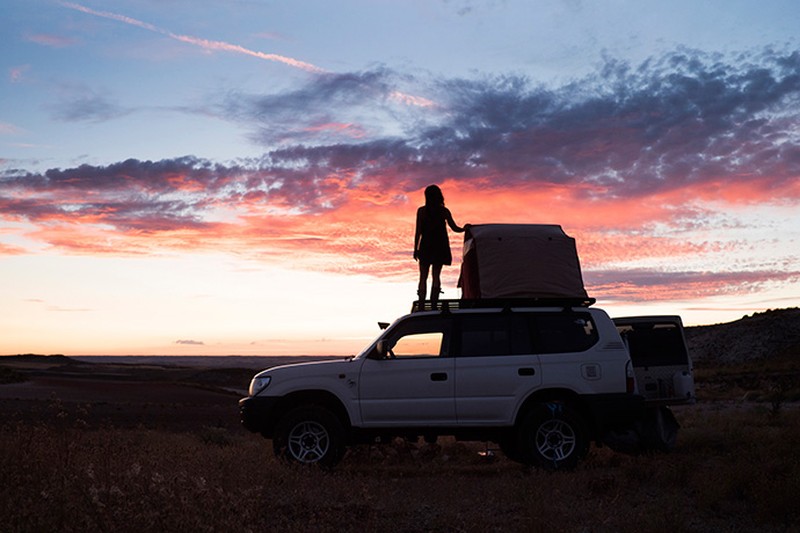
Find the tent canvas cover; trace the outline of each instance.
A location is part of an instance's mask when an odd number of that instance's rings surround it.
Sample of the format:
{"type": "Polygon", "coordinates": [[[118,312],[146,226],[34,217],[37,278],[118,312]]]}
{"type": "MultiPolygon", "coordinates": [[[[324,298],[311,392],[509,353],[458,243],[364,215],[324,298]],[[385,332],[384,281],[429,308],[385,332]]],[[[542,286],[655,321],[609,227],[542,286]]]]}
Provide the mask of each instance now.
{"type": "Polygon", "coordinates": [[[567,235],[559,225],[525,224],[484,224],[470,226],[465,233],[463,255],[459,285],[462,289],[462,299],[537,298],[588,298],[582,278],[575,240],[567,235]]]}

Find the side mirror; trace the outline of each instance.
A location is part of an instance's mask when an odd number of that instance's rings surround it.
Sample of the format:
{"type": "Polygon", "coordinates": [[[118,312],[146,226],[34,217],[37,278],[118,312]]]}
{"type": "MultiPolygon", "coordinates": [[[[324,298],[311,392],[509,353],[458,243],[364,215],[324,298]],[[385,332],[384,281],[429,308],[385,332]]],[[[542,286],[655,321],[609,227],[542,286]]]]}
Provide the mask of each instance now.
{"type": "Polygon", "coordinates": [[[376,360],[381,360],[386,358],[385,341],[382,339],[377,342],[375,346],[367,355],[367,359],[376,360]]]}
{"type": "Polygon", "coordinates": [[[377,351],[379,358],[384,359],[387,357],[388,347],[388,341],[385,339],[380,339],[376,345],[377,351]]]}

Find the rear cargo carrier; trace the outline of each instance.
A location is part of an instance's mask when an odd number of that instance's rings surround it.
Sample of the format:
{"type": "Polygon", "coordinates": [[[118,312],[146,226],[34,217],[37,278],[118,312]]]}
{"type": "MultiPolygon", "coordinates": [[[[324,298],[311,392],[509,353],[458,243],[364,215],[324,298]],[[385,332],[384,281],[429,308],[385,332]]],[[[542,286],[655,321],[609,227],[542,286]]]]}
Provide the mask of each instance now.
{"type": "Polygon", "coordinates": [[[567,235],[559,225],[523,224],[484,224],[470,226],[465,232],[463,256],[459,281],[463,299],[471,300],[484,299],[510,299],[514,298],[537,299],[588,299],[583,283],[575,239],[567,235]]]}

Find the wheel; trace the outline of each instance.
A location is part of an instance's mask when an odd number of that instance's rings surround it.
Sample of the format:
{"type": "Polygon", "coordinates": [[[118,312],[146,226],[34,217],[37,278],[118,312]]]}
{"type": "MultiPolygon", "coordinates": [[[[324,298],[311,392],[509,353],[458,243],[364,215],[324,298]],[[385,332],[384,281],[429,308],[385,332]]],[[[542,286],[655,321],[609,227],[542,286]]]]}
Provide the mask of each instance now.
{"type": "Polygon", "coordinates": [[[575,410],[560,402],[549,402],[534,406],[522,419],[518,434],[518,451],[522,462],[552,470],[572,469],[588,454],[589,441],[583,420],[575,410]]]}
{"type": "Polygon", "coordinates": [[[286,414],[277,425],[273,440],[273,449],[276,456],[289,462],[309,465],[314,464],[328,468],[335,466],[341,459],[344,454],[344,430],[340,421],[333,413],[322,407],[299,407],[286,414]]]}

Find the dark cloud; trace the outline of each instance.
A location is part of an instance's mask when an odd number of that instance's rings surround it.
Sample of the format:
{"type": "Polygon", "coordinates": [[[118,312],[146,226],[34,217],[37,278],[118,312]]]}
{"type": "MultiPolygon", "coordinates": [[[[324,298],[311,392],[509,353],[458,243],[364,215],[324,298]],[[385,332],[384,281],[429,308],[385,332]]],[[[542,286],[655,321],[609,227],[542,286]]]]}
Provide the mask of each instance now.
{"type": "Polygon", "coordinates": [[[443,83],[443,94],[449,95],[451,119],[420,132],[421,145],[426,154],[447,155],[451,163],[461,163],[460,174],[467,176],[483,171],[509,182],[531,180],[558,183],[585,183],[597,186],[600,192],[617,196],[650,193],[711,179],[735,179],[744,172],[786,181],[800,173],[798,144],[786,130],[797,117],[797,104],[800,97],[800,53],[781,54],[771,53],[741,57],[737,63],[725,63],[719,58],[692,51],[682,51],[635,68],[626,63],[609,60],[598,74],[557,89],[533,86],[520,77],[504,77],[487,80],[451,80],[443,83]]]}
{"type": "Polygon", "coordinates": [[[157,162],[130,160],[106,166],[83,165],[68,170],[54,169],[38,174],[15,170],[0,174],[0,210],[7,218],[21,218],[37,221],[60,220],[65,221],[107,223],[121,230],[139,229],[152,231],[194,228],[205,226],[202,215],[218,199],[221,190],[231,183],[239,171],[238,167],[217,165],[197,158],[185,157],[157,162]]]}
{"type": "Polygon", "coordinates": [[[90,89],[81,87],[68,89],[60,101],[50,107],[53,117],[57,120],[68,122],[101,122],[121,117],[131,113],[131,109],[124,108],[105,95],[100,94],[90,89]]]}
{"type": "Polygon", "coordinates": [[[587,288],[591,294],[602,294],[604,300],[622,302],[626,301],[672,299],[692,299],[729,294],[755,293],[770,286],[785,283],[796,283],[800,278],[800,270],[795,269],[783,270],[761,270],[723,271],[712,272],[706,271],[668,271],[645,269],[608,269],[584,272],[584,277],[587,288]]]}
{"type": "Polygon", "coordinates": [[[282,149],[270,152],[265,159],[279,164],[290,162],[296,178],[303,174],[318,176],[319,170],[353,170],[357,176],[407,176],[414,187],[444,178],[469,179],[490,177],[499,187],[525,183],[585,184],[587,193],[603,198],[641,196],[705,182],[762,179],[777,187],[800,175],[800,151],[793,125],[800,117],[800,53],[768,50],[731,57],[683,50],[636,65],[607,58],[595,74],[560,87],[546,87],[519,76],[439,80],[424,91],[437,104],[435,108],[409,106],[405,114],[395,110],[392,116],[401,135],[371,137],[371,141],[320,144],[312,126],[323,121],[345,121],[363,107],[385,110],[400,76],[385,69],[354,74],[324,75],[315,78],[299,90],[268,96],[229,95],[221,113],[253,126],[253,137],[273,148],[277,142],[284,142],[282,149]]]}
{"type": "Polygon", "coordinates": [[[346,123],[357,120],[363,123],[375,121],[375,115],[385,116],[386,112],[383,108],[394,91],[400,76],[388,70],[382,68],[371,71],[339,74],[327,73],[315,76],[309,84],[297,89],[274,95],[252,95],[233,92],[226,95],[218,106],[218,113],[223,117],[241,122],[253,128],[252,138],[257,142],[269,146],[281,143],[302,142],[317,135],[308,131],[317,131],[320,124],[331,123],[346,123]]]}
{"type": "Polygon", "coordinates": [[[206,344],[202,341],[190,340],[186,340],[180,339],[182,340],[177,340],[176,339],[175,344],[186,345],[197,345],[201,346],[206,344]]]}
{"type": "MultiPolygon", "coordinates": [[[[707,183],[722,185],[755,182],[764,195],[785,194],[800,175],[800,148],[796,128],[800,113],[800,53],[768,50],[732,57],[682,50],[638,65],[607,59],[595,74],[559,87],[547,87],[520,76],[441,80],[427,87],[425,94],[437,103],[435,107],[407,106],[406,115],[397,110],[396,88],[409,80],[384,68],[354,74],[320,74],[299,89],[271,96],[229,95],[220,108],[230,119],[252,124],[254,136],[271,145],[262,158],[223,164],[196,157],[182,157],[159,161],[129,160],[104,166],[86,165],[37,173],[14,170],[0,171],[0,211],[5,217],[35,220],[88,217],[121,229],[163,230],[202,226],[215,208],[236,209],[245,204],[284,207],[297,212],[324,212],[344,204],[355,189],[406,192],[448,179],[486,184],[499,189],[558,184],[595,199],[638,198],[707,183]],[[372,136],[365,141],[316,144],[306,129],[325,120],[345,120],[344,114],[367,112],[373,107],[384,113],[395,108],[398,135],[372,136]]],[[[102,97],[90,92],[61,109],[60,116],[68,120],[100,120],[120,111],[102,97]]]]}

